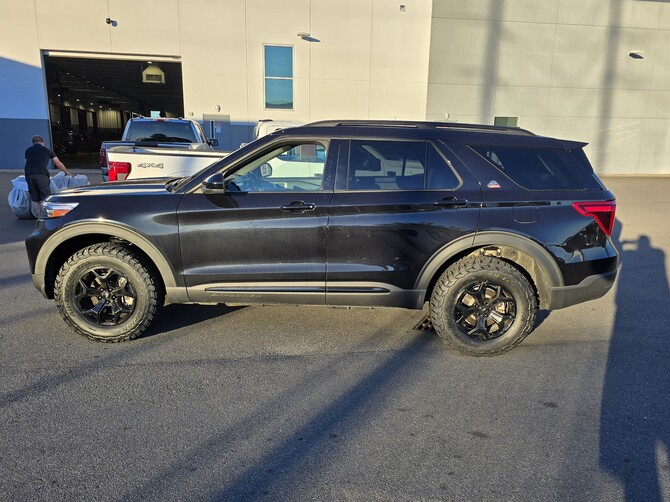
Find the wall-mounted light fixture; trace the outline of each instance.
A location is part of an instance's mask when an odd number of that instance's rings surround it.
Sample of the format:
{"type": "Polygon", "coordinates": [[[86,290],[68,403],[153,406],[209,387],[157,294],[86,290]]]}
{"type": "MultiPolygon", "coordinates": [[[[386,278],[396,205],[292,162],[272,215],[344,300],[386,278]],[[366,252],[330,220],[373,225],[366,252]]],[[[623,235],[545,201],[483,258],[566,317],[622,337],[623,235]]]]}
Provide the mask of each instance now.
{"type": "Polygon", "coordinates": [[[627,55],[633,59],[641,60],[644,59],[644,52],[642,51],[630,51],[627,55]]]}
{"type": "Polygon", "coordinates": [[[298,38],[299,37],[303,40],[309,42],[320,42],[320,40],[313,37],[312,37],[310,33],[306,32],[301,32],[297,33],[298,38]]]}

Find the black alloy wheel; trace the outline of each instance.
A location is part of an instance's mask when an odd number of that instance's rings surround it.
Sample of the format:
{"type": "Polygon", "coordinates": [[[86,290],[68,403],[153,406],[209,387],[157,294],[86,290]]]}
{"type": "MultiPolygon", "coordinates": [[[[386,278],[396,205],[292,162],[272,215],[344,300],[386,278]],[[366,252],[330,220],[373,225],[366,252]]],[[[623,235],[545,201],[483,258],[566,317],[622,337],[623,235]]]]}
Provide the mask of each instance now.
{"type": "Polygon", "coordinates": [[[137,300],[137,295],[132,284],[122,272],[113,268],[96,267],[84,272],[75,290],[75,298],[74,305],[78,312],[92,324],[104,326],[115,326],[127,321],[134,311],[137,300]]]}
{"type": "Polygon", "coordinates": [[[503,285],[488,281],[478,281],[466,286],[458,296],[454,310],[455,321],[463,333],[471,337],[482,340],[490,340],[506,333],[515,321],[516,313],[516,303],[513,296],[503,285]]]}
{"type": "Polygon", "coordinates": [[[108,342],[119,342],[133,339],[145,331],[164,302],[164,289],[158,273],[150,262],[131,248],[121,244],[105,242],[92,245],[77,252],[68,258],[59,271],[54,284],[54,297],[64,320],[77,332],[93,340],[108,342]]]}
{"type": "Polygon", "coordinates": [[[500,258],[476,255],[463,258],[447,268],[435,283],[430,302],[430,316],[435,331],[446,344],[468,355],[481,356],[494,356],[510,350],[519,344],[533,330],[537,311],[537,300],[535,290],[524,274],[512,264],[500,258]]]}

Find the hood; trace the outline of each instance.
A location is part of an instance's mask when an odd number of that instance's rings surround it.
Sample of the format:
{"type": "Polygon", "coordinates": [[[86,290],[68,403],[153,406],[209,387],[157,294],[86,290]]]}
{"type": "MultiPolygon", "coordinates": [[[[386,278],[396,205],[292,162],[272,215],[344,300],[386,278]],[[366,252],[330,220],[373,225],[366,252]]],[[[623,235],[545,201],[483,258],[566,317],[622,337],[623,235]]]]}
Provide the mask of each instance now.
{"type": "Polygon", "coordinates": [[[150,194],[156,195],[163,193],[167,194],[171,193],[166,188],[166,182],[170,180],[164,178],[146,178],[142,179],[113,182],[107,182],[96,185],[91,185],[63,190],[53,195],[59,197],[83,196],[112,195],[127,195],[150,194]]]}

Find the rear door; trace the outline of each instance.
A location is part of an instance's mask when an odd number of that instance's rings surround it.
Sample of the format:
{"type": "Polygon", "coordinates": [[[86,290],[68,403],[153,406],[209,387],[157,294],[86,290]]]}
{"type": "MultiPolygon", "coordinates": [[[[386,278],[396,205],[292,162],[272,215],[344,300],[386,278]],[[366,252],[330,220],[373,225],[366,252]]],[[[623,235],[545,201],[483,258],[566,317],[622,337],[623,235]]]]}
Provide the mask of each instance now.
{"type": "Polygon", "coordinates": [[[328,232],[327,304],[371,304],[395,306],[415,306],[423,301],[422,293],[417,287],[417,280],[424,266],[436,253],[460,238],[473,239],[478,223],[481,199],[480,184],[465,167],[459,164],[444,145],[424,140],[351,139],[342,141],[328,232]]]}

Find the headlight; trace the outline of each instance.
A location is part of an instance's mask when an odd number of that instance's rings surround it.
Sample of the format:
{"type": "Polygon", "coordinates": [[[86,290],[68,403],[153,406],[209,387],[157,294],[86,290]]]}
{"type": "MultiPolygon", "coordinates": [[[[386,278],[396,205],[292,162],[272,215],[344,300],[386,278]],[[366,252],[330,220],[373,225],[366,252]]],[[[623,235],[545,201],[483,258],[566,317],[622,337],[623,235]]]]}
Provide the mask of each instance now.
{"type": "Polygon", "coordinates": [[[56,218],[64,216],[77,207],[79,203],[63,203],[47,201],[43,201],[40,206],[39,218],[44,219],[56,218]]]}

